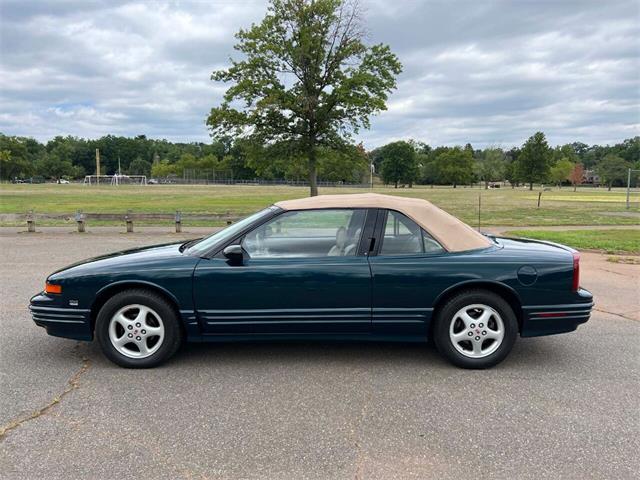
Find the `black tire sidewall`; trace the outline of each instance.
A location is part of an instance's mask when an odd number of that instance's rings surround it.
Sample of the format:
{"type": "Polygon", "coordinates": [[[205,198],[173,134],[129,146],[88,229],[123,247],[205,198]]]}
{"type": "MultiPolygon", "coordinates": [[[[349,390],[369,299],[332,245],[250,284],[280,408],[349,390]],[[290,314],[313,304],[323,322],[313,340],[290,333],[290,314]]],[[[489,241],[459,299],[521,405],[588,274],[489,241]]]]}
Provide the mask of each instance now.
{"type": "Polygon", "coordinates": [[[150,368],[161,364],[173,355],[179,346],[182,337],[176,313],[170,303],[155,293],[142,290],[128,290],[115,295],[106,302],[99,311],[96,322],[95,334],[102,351],[108,359],[120,366],[128,368],[150,368]],[[161,347],[149,357],[139,359],[127,357],[116,350],[109,338],[109,323],[114,314],[123,307],[132,304],[139,304],[147,306],[155,311],[161,318],[164,328],[164,336],[161,347]]]}
{"type": "Polygon", "coordinates": [[[433,331],[434,335],[434,342],[438,351],[448,360],[455,365],[463,368],[476,369],[490,368],[503,361],[512,349],[518,334],[518,325],[516,317],[509,303],[500,296],[492,292],[481,290],[471,290],[458,294],[450,299],[437,314],[436,323],[433,331]],[[454,315],[465,306],[473,304],[485,304],[496,310],[501,317],[505,328],[505,334],[501,344],[495,352],[485,358],[470,358],[457,351],[451,342],[449,335],[449,328],[454,315]]]}

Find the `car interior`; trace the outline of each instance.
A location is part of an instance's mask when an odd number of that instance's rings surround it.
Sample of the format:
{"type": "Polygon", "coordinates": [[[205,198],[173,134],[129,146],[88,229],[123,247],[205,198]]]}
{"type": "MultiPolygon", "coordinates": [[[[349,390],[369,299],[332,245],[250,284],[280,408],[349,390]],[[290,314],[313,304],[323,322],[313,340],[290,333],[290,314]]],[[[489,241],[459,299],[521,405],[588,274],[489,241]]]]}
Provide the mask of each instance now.
{"type": "MultiPolygon", "coordinates": [[[[357,252],[365,220],[366,210],[362,209],[352,210],[321,210],[291,211],[277,217],[247,234],[242,241],[242,246],[250,258],[276,258],[355,256],[357,252]]],[[[384,232],[384,237],[379,255],[402,255],[443,252],[442,246],[413,221],[399,212],[389,211],[384,232]]]]}
{"type": "Polygon", "coordinates": [[[298,211],[288,212],[247,234],[241,243],[250,258],[280,257],[356,256],[367,210],[361,209],[354,210],[334,210],[298,211]]]}
{"type": "Polygon", "coordinates": [[[384,236],[379,255],[402,255],[426,253],[436,253],[444,251],[441,245],[413,221],[401,213],[393,211],[389,211],[387,218],[384,232],[384,236]]]}

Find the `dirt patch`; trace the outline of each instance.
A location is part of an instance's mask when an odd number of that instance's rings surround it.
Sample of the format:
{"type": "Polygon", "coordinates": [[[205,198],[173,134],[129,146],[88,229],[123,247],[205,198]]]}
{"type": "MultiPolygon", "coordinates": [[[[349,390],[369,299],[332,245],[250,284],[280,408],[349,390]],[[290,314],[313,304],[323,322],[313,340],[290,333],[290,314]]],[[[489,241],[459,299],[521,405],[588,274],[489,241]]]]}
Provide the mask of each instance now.
{"type": "Polygon", "coordinates": [[[611,256],[607,257],[607,261],[612,263],[625,264],[636,265],[640,265],[640,255],[638,256],[631,256],[627,257],[615,256],[611,256]]]}

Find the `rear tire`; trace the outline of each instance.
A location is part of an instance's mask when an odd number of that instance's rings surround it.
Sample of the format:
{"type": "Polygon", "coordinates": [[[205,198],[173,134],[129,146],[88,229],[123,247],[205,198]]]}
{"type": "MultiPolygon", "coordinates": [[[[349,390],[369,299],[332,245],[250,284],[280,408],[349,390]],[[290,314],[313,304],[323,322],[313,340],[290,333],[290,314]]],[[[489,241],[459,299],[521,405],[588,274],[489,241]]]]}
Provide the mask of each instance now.
{"type": "Polygon", "coordinates": [[[98,313],[95,332],[100,347],[107,358],[121,367],[130,368],[152,368],[163,363],[176,353],[182,341],[182,334],[177,315],[172,305],[162,296],[150,291],[141,289],[133,289],[121,292],[115,295],[104,304],[98,313]]]}
{"type": "Polygon", "coordinates": [[[433,332],[434,342],[439,353],[456,366],[469,369],[483,369],[493,367],[505,359],[514,345],[518,332],[518,323],[512,308],[503,298],[492,292],[478,289],[464,291],[454,296],[439,310],[433,332]]]}

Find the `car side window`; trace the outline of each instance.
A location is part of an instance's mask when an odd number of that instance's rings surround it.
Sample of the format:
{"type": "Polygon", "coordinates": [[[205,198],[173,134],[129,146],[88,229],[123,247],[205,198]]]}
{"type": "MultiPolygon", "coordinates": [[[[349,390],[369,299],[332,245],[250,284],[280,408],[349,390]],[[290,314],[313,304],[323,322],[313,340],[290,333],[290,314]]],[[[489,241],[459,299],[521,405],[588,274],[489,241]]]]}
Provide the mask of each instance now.
{"type": "Polygon", "coordinates": [[[422,237],[424,252],[427,253],[441,253],[445,251],[443,247],[427,232],[422,228],[422,237]]]}
{"type": "Polygon", "coordinates": [[[444,251],[441,245],[430,235],[415,223],[415,222],[399,212],[389,211],[387,217],[384,231],[384,235],[380,251],[380,255],[410,255],[422,253],[439,253],[444,251]]]}
{"type": "Polygon", "coordinates": [[[243,239],[242,246],[251,258],[267,258],[284,257],[288,258],[311,257],[344,256],[356,256],[362,232],[366,211],[362,209],[324,209],[320,210],[306,210],[285,212],[249,233],[243,239]]]}

